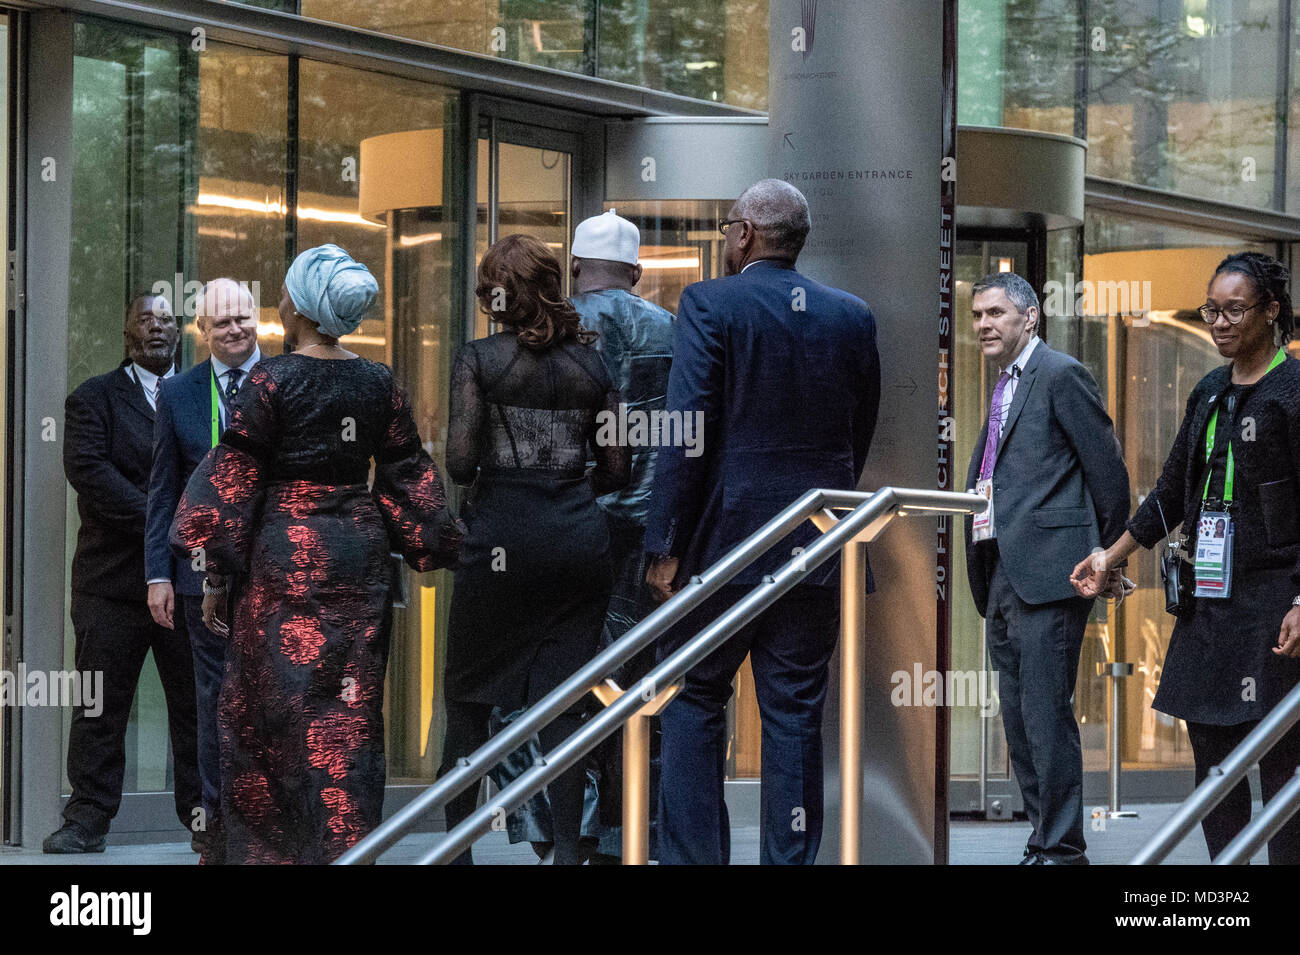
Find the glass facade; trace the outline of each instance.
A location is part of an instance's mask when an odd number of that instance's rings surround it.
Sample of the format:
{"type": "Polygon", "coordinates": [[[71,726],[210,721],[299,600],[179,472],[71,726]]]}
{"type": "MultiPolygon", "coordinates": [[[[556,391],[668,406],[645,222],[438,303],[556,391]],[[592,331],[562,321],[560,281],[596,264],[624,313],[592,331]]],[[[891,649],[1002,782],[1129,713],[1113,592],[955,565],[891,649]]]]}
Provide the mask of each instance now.
{"type": "MultiPolygon", "coordinates": [[[[1300,177],[1287,174],[1300,143],[1300,22],[1291,0],[964,0],[959,6],[958,110],[961,124],[1031,129],[1087,138],[1089,174],[1251,207],[1296,211],[1300,206],[1300,177]],[[1291,31],[1283,33],[1289,9],[1291,31]]],[[[768,0],[460,0],[435,5],[406,0],[354,4],[338,0],[266,0],[253,5],[470,52],[609,79],[651,89],[760,110],[767,105],[768,0]]]]}
{"type": "Polygon", "coordinates": [[[374,0],[361,4],[345,0],[301,0],[297,3],[268,0],[254,5],[348,26],[532,65],[590,75],[655,90],[754,109],[767,107],[768,0],[527,0],[445,0],[436,4],[415,0],[374,0]]]}
{"type": "Polygon", "coordinates": [[[959,120],[970,125],[1004,126],[1080,136],[1088,141],[1088,174],[1250,207],[1297,211],[1300,195],[1294,176],[1300,96],[1295,5],[1284,0],[1086,0],[966,0],[959,7],[959,120]],[[1292,27],[1289,37],[1282,32],[1288,8],[1292,27]],[[1076,94],[1086,84],[1086,99],[1076,94]]]}
{"type": "MultiPolygon", "coordinates": [[[[485,124],[461,143],[462,92],[377,71],[255,49],[257,36],[194,50],[188,36],[155,33],[124,23],[85,19],[76,23],[72,116],[72,232],[66,365],[69,390],[121,361],[120,329],[127,295],[164,283],[182,327],[182,369],[208,357],[194,326],[193,295],[199,283],[223,275],[251,284],[257,298],[263,352],[279,353],[283,336],[275,308],[285,267],[298,250],[329,240],[369,264],[381,287],[378,304],[347,346],[393,368],[414,399],[418,430],[436,461],[443,465],[450,360],[464,337],[489,334],[487,318],[471,310],[468,269],[494,238],[517,232],[535,233],[565,258],[578,212],[604,197],[586,195],[581,134],[532,126],[529,118],[485,124]]],[[[1185,198],[1212,199],[1249,209],[1300,213],[1300,0],[962,0],[959,9],[959,119],[964,124],[1014,127],[1087,138],[1089,174],[1169,191],[1173,205],[1185,198]]],[[[971,281],[1003,267],[1069,288],[1076,280],[1134,290],[1146,315],[1137,321],[1121,307],[1046,312],[1042,331],[1049,343],[1078,357],[1095,375],[1125,448],[1136,505],[1155,483],[1192,385],[1221,360],[1192,310],[1222,255],[1247,248],[1295,257],[1295,252],[1241,231],[1205,232],[1123,211],[1113,202],[1088,209],[1084,226],[1049,233],[1041,247],[1026,233],[959,231],[955,314],[969,316],[971,281]]],[[[768,0],[450,0],[440,3],[252,0],[244,5],[755,110],[768,104],[768,0]]],[[[1170,631],[1153,553],[1139,552],[1130,573],[1140,588],[1121,608],[1098,607],[1088,626],[1075,703],[1089,770],[1105,769],[1106,687],[1093,668],[1100,659],[1131,660],[1139,672],[1124,684],[1123,759],[1132,768],[1187,767],[1191,755],[1183,728],[1151,710],[1170,631]]],[[[429,781],[440,760],[442,648],[452,579],[446,572],[418,577],[407,572],[405,605],[396,609],[387,697],[389,781],[429,781]]],[[[607,203],[642,228],[642,296],[673,311],[686,284],[722,274],[719,220],[733,199],[607,203]]],[[[163,690],[150,660],[142,677],[128,734],[128,791],[162,791],[171,787],[163,690]]],[[[968,461],[993,383],[966,321],[957,321],[954,338],[955,461],[968,461]]],[[[1009,773],[1002,727],[968,707],[952,710],[952,773],[966,778],[979,772],[981,743],[992,773],[1009,773]]],[[[729,714],[728,774],[740,778],[759,775],[759,727],[752,678],[743,667],[729,714]]],[[[953,668],[982,670],[980,620],[964,586],[956,586],[952,604],[953,668]]],[[[64,557],[69,568],[78,528],[74,495],[67,491],[64,557]]],[[[956,547],[951,574],[964,581],[964,553],[956,547]]],[[[69,619],[62,634],[67,665],[73,664],[69,619]]]]}
{"type": "Polygon", "coordinates": [[[962,0],[958,8],[958,107],[960,124],[987,126],[1000,126],[1074,135],[1082,108],[1076,98],[1076,72],[1080,66],[1080,26],[1077,0],[962,0]]]}
{"type": "Polygon", "coordinates": [[[1279,15],[1286,5],[1270,0],[1184,0],[1180,3],[1093,0],[1089,4],[1088,109],[1088,173],[1245,206],[1281,209],[1286,198],[1279,146],[1279,45],[1287,42],[1280,34],[1279,15]]]}
{"type": "MultiPolygon", "coordinates": [[[[77,23],[73,115],[73,238],[67,359],[69,390],[117,365],[123,354],[121,330],[127,294],[163,283],[183,331],[182,371],[207,357],[194,325],[194,296],[201,282],[224,275],[249,284],[259,308],[259,341],[264,354],[280,354],[283,334],[276,309],[285,268],[299,249],[326,242],[338,243],[371,268],[381,288],[377,305],[346,345],[366,357],[391,364],[413,399],[418,427],[432,456],[442,463],[450,360],[464,333],[456,255],[455,188],[436,189],[415,208],[385,206],[384,188],[374,189],[376,206],[363,217],[359,204],[366,171],[359,160],[366,143],[392,133],[427,132],[438,164],[450,176],[456,163],[441,160],[455,149],[456,92],[376,73],[212,43],[197,57],[185,41],[95,21],[77,23]]],[[[388,686],[390,776],[431,780],[440,755],[441,731],[434,712],[450,583],[448,571],[417,578],[408,571],[408,601],[395,611],[391,677],[388,686]]],[[[162,688],[150,657],[141,681],[128,734],[128,791],[169,789],[167,722],[162,688]]],[[[69,568],[78,528],[74,492],[68,491],[65,553],[69,568]]],[[[65,623],[65,659],[71,668],[73,635],[69,617],[65,623]]],[[[376,148],[376,164],[392,159],[376,148]]]]}

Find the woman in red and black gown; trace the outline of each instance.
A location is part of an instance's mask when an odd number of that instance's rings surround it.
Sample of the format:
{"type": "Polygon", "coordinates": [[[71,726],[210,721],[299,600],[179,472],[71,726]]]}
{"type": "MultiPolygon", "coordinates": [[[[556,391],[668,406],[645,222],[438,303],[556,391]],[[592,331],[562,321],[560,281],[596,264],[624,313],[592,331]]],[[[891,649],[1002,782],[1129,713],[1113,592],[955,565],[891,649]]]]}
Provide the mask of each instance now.
{"type": "Polygon", "coordinates": [[[464,527],[447,511],[441,477],[420,442],[406,395],[387,366],[366,360],[338,346],[337,338],[354,330],[376,293],[372,275],[335,246],[322,246],[299,255],[287,277],[279,308],[290,354],[264,359],[252,370],[221,441],[193,474],[172,527],[172,546],[187,559],[201,553],[207,568],[205,618],[216,633],[226,633],[222,609],[228,587],[235,607],[218,715],[221,749],[221,820],[226,863],[325,863],[335,859],[380,822],[385,780],[383,693],[391,623],[392,550],[420,572],[453,565],[464,527]],[[372,457],[375,483],[367,485],[372,457]]]}

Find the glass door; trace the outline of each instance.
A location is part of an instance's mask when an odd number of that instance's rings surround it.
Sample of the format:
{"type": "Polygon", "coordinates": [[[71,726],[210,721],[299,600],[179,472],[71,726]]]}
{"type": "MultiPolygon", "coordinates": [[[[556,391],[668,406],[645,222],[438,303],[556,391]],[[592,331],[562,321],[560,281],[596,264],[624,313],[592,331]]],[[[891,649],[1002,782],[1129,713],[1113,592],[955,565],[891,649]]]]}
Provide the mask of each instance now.
{"type": "MultiPolygon", "coordinates": [[[[564,277],[564,294],[569,294],[569,250],[575,219],[576,159],[579,154],[580,136],[572,131],[536,126],[491,114],[480,116],[477,156],[477,192],[476,267],[489,246],[501,238],[513,234],[532,234],[546,243],[560,259],[564,277]]],[[[496,331],[488,317],[471,302],[474,318],[474,338],[484,337],[496,331]]]]}
{"type": "MultiPolygon", "coordinates": [[[[954,346],[950,379],[954,414],[954,465],[958,481],[965,482],[966,468],[988,412],[988,400],[996,373],[983,358],[970,321],[973,283],[993,272],[1014,272],[1032,280],[1029,267],[1030,242],[1027,237],[970,235],[971,230],[962,230],[965,237],[958,240],[955,259],[954,346]]],[[[999,798],[1006,807],[1010,798],[1019,809],[1019,793],[1011,777],[1009,759],[1000,716],[983,717],[979,707],[952,707],[950,736],[951,810],[957,812],[982,811],[999,798]]],[[[957,582],[951,592],[951,666],[955,672],[984,672],[990,668],[984,643],[983,624],[966,585],[965,541],[959,529],[953,536],[952,579],[957,582]]]]}
{"type": "MultiPolygon", "coordinates": [[[[1114,363],[1109,354],[1106,320],[1058,313],[1050,306],[1049,292],[1071,294],[1081,273],[1077,231],[1071,228],[1052,232],[961,228],[955,263],[956,292],[954,350],[951,376],[955,423],[954,459],[961,481],[988,412],[988,403],[998,370],[983,359],[970,320],[973,283],[991,273],[1012,271],[1029,281],[1041,298],[1039,334],[1051,347],[1079,359],[1095,377],[1113,419],[1119,420],[1115,402],[1114,363]]],[[[1003,819],[1022,808],[1020,792],[1012,774],[1000,712],[984,717],[979,707],[955,707],[951,710],[950,777],[950,807],[953,812],[969,812],[1003,819]]],[[[1116,624],[1108,604],[1098,600],[1089,621],[1080,660],[1074,703],[1080,725],[1085,771],[1104,771],[1106,715],[1104,687],[1095,674],[1095,663],[1109,658],[1116,636],[1116,624]]],[[[954,535],[951,617],[952,666],[955,671],[990,671],[982,623],[966,585],[965,543],[959,533],[954,535]]]]}
{"type": "MultiPolygon", "coordinates": [[[[174,284],[174,275],[194,275],[191,243],[177,241],[192,225],[186,213],[190,187],[194,116],[191,107],[193,64],[186,44],[175,38],[131,33],[99,22],[81,22],[75,28],[71,148],[73,172],[72,219],[75,234],[69,271],[67,378],[69,391],[91,377],[114,369],[122,357],[123,314],[129,291],[152,289],[156,280],[174,284]]],[[[163,686],[150,653],[142,671],[127,727],[124,794],[165,793],[172,789],[173,777],[163,686]]],[[[75,492],[67,488],[65,556],[70,565],[79,527],[75,492]]],[[[64,669],[74,669],[74,634],[70,616],[65,616],[64,669]]],[[[63,793],[71,793],[66,773],[66,749],[72,709],[64,709],[63,749],[59,761],[64,768],[63,793]]],[[[168,297],[175,314],[182,315],[183,302],[174,293],[168,297]]],[[[131,818],[134,798],[124,798],[122,817],[131,818]]]]}

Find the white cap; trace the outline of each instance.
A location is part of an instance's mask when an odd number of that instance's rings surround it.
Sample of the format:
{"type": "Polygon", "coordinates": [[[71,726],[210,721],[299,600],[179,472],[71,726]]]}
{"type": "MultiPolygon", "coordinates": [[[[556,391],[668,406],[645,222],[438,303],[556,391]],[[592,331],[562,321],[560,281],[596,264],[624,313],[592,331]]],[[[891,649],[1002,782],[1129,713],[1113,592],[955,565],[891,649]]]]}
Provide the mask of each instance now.
{"type": "Polygon", "coordinates": [[[638,263],[639,231],[633,223],[615,214],[615,209],[610,209],[604,214],[591,217],[579,223],[575,230],[571,251],[571,255],[578,258],[600,259],[622,262],[633,265],[638,263]]]}

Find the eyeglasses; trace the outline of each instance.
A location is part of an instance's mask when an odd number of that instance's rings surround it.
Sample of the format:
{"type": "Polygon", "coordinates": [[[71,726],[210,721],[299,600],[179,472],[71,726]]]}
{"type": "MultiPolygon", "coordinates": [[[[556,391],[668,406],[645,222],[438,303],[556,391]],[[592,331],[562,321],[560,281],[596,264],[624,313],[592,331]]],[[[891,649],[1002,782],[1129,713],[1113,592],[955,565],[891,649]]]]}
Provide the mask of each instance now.
{"type": "Polygon", "coordinates": [[[1197,310],[1203,320],[1208,324],[1212,324],[1217,321],[1218,316],[1222,314],[1230,324],[1235,325],[1240,323],[1248,312],[1253,309],[1270,303],[1264,302],[1258,302],[1249,306],[1234,305],[1221,309],[1209,304],[1201,306],[1197,310]]]}
{"type": "Polygon", "coordinates": [[[718,231],[724,236],[726,236],[729,226],[733,224],[744,222],[748,222],[752,221],[744,218],[739,218],[735,219],[721,219],[718,223],[718,231]]]}

